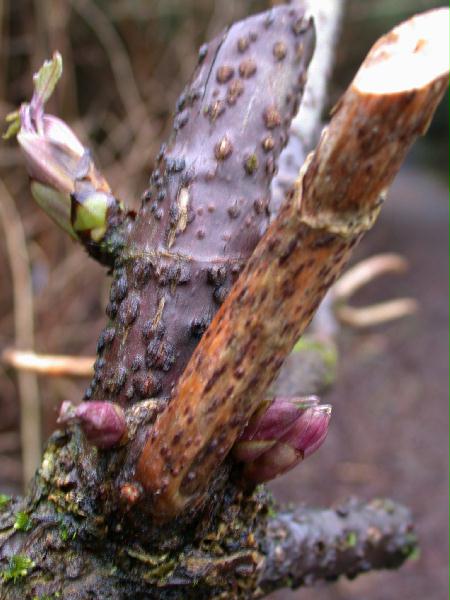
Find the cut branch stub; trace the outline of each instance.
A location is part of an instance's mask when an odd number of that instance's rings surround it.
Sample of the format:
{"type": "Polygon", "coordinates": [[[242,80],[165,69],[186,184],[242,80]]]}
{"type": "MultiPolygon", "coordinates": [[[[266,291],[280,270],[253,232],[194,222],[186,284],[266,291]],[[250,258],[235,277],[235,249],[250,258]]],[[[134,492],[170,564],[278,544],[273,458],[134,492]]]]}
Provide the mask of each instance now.
{"type": "Polygon", "coordinates": [[[326,292],[343,269],[351,250],[375,220],[380,208],[379,196],[390,184],[411,144],[419,134],[423,134],[448,84],[448,54],[442,46],[448,43],[448,35],[443,29],[448,22],[448,10],[442,9],[413,18],[380,39],[370,52],[353,82],[338,104],[329,127],[306,165],[294,191],[256,249],[242,274],[202,339],[178,384],[173,400],[157,421],[140,457],[136,476],[151,496],[154,514],[164,521],[180,513],[185,507],[203,501],[211,475],[224,459],[282,365],[283,361],[307,326],[326,292]],[[390,74],[390,83],[380,76],[390,74]]]}
{"type": "Polygon", "coordinates": [[[306,79],[306,69],[314,48],[314,28],[310,19],[304,19],[301,11],[279,6],[269,12],[246,19],[201,49],[198,67],[191,82],[179,100],[171,142],[162,148],[139,214],[121,263],[116,265],[107,313],[112,320],[100,341],[95,377],[87,398],[109,398],[124,405],[148,397],[169,396],[197,344],[267,226],[270,184],[279,154],[286,142],[291,119],[298,106],[306,79]]]}

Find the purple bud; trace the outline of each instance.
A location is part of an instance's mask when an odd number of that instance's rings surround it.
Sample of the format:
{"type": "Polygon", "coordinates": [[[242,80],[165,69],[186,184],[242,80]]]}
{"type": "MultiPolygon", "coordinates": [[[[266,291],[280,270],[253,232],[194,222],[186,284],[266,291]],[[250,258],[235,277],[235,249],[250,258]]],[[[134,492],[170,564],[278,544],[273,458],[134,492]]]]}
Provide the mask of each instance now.
{"type": "Polygon", "coordinates": [[[77,423],[83,431],[86,437],[91,444],[104,449],[112,447],[124,441],[127,429],[125,417],[123,409],[115,403],[98,401],[84,402],[76,406],[67,401],[62,404],[58,419],[58,423],[63,424],[68,424],[77,423]]]}
{"type": "Polygon", "coordinates": [[[234,457],[239,461],[248,462],[252,461],[275,445],[295,424],[297,420],[304,413],[307,408],[318,406],[319,400],[315,395],[310,397],[292,398],[277,397],[267,409],[267,403],[253,415],[249,423],[234,447],[233,452],[234,457]]]}
{"type": "Polygon", "coordinates": [[[80,162],[85,154],[85,149],[74,133],[61,119],[44,113],[44,105],[52,94],[56,85],[62,74],[62,59],[59,53],[55,53],[50,61],[45,61],[42,67],[33,77],[34,87],[34,92],[30,103],[24,103],[19,110],[20,130],[17,136],[18,141],[24,153],[27,169],[31,178],[40,183],[62,194],[71,194],[74,190],[74,182],[80,167],[80,162]]]}
{"type": "Polygon", "coordinates": [[[20,109],[22,128],[16,137],[24,154],[27,170],[31,178],[62,193],[70,195],[74,190],[74,185],[85,151],[81,143],[72,131],[63,121],[51,115],[41,115],[40,120],[40,126],[38,130],[34,125],[30,117],[30,105],[24,105],[20,109]]]}
{"type": "Polygon", "coordinates": [[[7,118],[11,125],[5,137],[11,137],[19,128],[17,139],[25,158],[26,167],[31,180],[31,190],[33,196],[39,205],[52,219],[75,239],[81,239],[99,243],[103,238],[108,228],[108,211],[119,213],[122,209],[120,202],[111,195],[109,185],[96,168],[88,151],[83,146],[70,127],[59,118],[44,113],[44,105],[51,95],[62,73],[62,58],[56,52],[52,59],[44,64],[34,77],[34,92],[31,102],[22,104],[19,113],[13,113],[7,118]]]}
{"type": "Polygon", "coordinates": [[[289,430],[272,447],[245,466],[243,477],[255,483],[262,483],[270,480],[290,470],[305,458],[317,450],[325,440],[331,415],[331,405],[317,405],[306,409],[289,430]]]}
{"type": "Polygon", "coordinates": [[[307,409],[294,425],[280,441],[292,447],[304,458],[310,455],[318,449],[324,441],[327,434],[332,409],[330,405],[325,404],[315,406],[307,409]]]}

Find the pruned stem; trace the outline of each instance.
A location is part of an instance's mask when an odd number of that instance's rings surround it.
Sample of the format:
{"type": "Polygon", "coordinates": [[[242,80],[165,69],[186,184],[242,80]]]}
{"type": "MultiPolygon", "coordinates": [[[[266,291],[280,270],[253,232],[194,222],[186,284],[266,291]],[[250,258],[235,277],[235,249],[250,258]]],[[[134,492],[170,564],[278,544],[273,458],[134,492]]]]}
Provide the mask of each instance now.
{"type": "Polygon", "coordinates": [[[343,268],[353,247],[372,225],[379,213],[381,193],[389,186],[413,141],[425,131],[448,84],[448,53],[441,47],[449,42],[444,30],[448,21],[446,8],[412,18],[379,40],[370,52],[349,88],[334,111],[333,118],[318,147],[307,163],[293,193],[257,247],[249,262],[196,349],[176,388],[172,401],[158,420],[144,447],[138,463],[137,477],[153,500],[153,511],[162,521],[203,500],[211,476],[226,456],[298,338],[309,323],[322,298],[343,268]]]}

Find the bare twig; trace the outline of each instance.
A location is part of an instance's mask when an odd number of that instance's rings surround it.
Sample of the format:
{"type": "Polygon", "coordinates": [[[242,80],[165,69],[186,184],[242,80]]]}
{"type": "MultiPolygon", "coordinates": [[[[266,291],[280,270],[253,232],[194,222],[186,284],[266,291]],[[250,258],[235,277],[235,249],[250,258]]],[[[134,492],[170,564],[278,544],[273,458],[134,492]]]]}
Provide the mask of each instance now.
{"type": "Polygon", "coordinates": [[[337,306],[335,309],[336,316],[339,321],[344,324],[356,328],[364,328],[374,326],[415,314],[418,309],[418,303],[414,299],[397,299],[359,308],[352,307],[347,305],[337,306]]]}
{"type": "Polygon", "coordinates": [[[179,381],[171,403],[155,424],[153,435],[148,438],[138,462],[137,477],[152,499],[154,512],[162,520],[167,520],[186,508],[202,501],[210,478],[229,451],[301,333],[309,323],[321,300],[343,268],[353,247],[373,224],[380,209],[380,195],[389,185],[398,171],[406,153],[417,136],[425,132],[448,83],[448,10],[442,8],[411,19],[395,29],[376,43],[336,108],[331,122],[314,154],[307,161],[295,190],[258,246],[240,277],[204,335],[179,381]]]}
{"type": "Polygon", "coordinates": [[[375,279],[382,275],[390,273],[404,273],[408,267],[408,263],[405,258],[397,254],[386,253],[370,257],[358,263],[346,271],[333,286],[333,293],[334,301],[338,303],[346,302],[360,289],[375,279]]]}
{"type": "Polygon", "coordinates": [[[381,275],[389,273],[403,273],[408,267],[407,261],[402,257],[396,254],[382,254],[362,261],[347,271],[336,283],[333,287],[331,293],[336,317],[341,323],[359,328],[377,325],[392,320],[398,319],[415,313],[418,308],[418,304],[414,299],[406,298],[397,299],[359,308],[349,306],[348,301],[358,290],[381,275]]]}
{"type": "Polygon", "coordinates": [[[0,359],[6,364],[20,371],[31,372],[53,377],[57,376],[90,377],[93,373],[93,364],[96,357],[82,357],[38,354],[32,351],[22,351],[8,348],[3,351],[0,359]]]}
{"type": "Polygon", "coordinates": [[[114,164],[108,169],[108,173],[119,196],[125,192],[122,183],[124,171],[129,177],[131,166],[135,169],[140,169],[148,159],[151,147],[149,142],[154,136],[153,128],[148,115],[145,103],[142,97],[135,79],[132,66],[126,49],[118,32],[98,4],[89,0],[70,0],[71,6],[88,24],[96,34],[104,48],[109,59],[118,92],[126,112],[128,121],[134,135],[133,146],[126,158],[125,164],[120,165],[114,164]]]}
{"type": "MultiPolygon", "coordinates": [[[[34,347],[34,319],[33,296],[30,272],[30,264],[27,249],[25,235],[20,216],[16,209],[14,202],[3,182],[0,179],[0,219],[4,232],[7,251],[11,267],[14,303],[15,340],[17,347],[34,347]]],[[[41,453],[41,410],[37,378],[35,374],[18,372],[18,381],[21,411],[21,437],[23,461],[23,476],[26,483],[31,478],[38,464],[41,453]]]]}
{"type": "Polygon", "coordinates": [[[114,75],[116,86],[122,102],[129,116],[133,116],[131,122],[135,135],[139,134],[147,119],[145,106],[135,80],[131,63],[126,49],[117,31],[98,5],[90,0],[69,0],[72,7],[87,23],[95,32],[105,49],[114,75]]]}

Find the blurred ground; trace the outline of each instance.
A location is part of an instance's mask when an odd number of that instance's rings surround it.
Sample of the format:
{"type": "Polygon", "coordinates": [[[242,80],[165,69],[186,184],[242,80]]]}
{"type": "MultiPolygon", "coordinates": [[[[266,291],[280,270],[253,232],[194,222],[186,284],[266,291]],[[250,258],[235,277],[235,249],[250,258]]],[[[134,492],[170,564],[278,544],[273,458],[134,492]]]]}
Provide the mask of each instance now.
{"type": "MultiPolygon", "coordinates": [[[[359,335],[345,330],[340,339],[340,371],[337,385],[329,397],[335,408],[330,435],[324,448],[292,474],[272,485],[279,499],[325,506],[354,494],[366,498],[385,494],[412,506],[422,541],[422,557],[396,573],[372,574],[354,581],[300,592],[281,592],[273,598],[386,600],[445,598],[448,590],[448,458],[448,184],[447,175],[448,153],[448,111],[443,104],[426,140],[414,150],[409,165],[398,178],[379,223],[360,248],[355,259],[386,251],[398,251],[411,261],[411,272],[404,276],[379,280],[358,297],[362,304],[397,296],[415,296],[422,306],[418,316],[359,335]]],[[[0,0],[0,119],[29,95],[32,73],[55,46],[64,53],[65,77],[51,109],[72,123],[83,140],[88,141],[116,191],[136,205],[151,168],[153,158],[167,131],[172,107],[192,69],[199,45],[233,20],[269,6],[267,1],[239,2],[235,0],[37,0],[0,0]]],[[[35,348],[41,352],[91,355],[104,320],[103,312],[109,284],[102,268],[92,262],[33,205],[17,148],[12,144],[0,144],[0,176],[16,205],[25,230],[33,290],[35,325],[35,348]]],[[[443,3],[435,0],[351,0],[337,53],[337,65],[330,96],[333,103],[376,37],[413,12],[443,3]]],[[[18,387],[15,373],[0,366],[0,492],[18,492],[21,488],[18,387]]],[[[19,247],[8,256],[3,232],[0,236],[0,350],[14,344],[14,302],[10,267],[22,252],[19,247]]],[[[79,400],[86,381],[39,378],[45,437],[53,430],[56,411],[62,400],[79,400]]]]}

